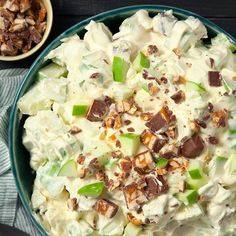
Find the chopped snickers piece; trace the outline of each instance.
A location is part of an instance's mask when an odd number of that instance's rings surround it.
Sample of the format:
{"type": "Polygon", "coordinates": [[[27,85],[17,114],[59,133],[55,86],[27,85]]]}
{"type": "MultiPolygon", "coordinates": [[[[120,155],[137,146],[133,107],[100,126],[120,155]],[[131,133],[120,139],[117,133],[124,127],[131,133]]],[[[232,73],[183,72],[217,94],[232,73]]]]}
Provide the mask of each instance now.
{"type": "Polygon", "coordinates": [[[103,215],[108,218],[111,218],[115,216],[119,208],[116,204],[110,201],[103,199],[98,199],[95,204],[93,208],[99,213],[102,215],[103,215]]]}
{"type": "Polygon", "coordinates": [[[181,146],[180,149],[181,154],[185,157],[188,158],[194,158],[200,155],[204,148],[204,142],[200,136],[196,135],[192,136],[194,137],[189,138],[186,140],[184,142],[181,146]]]}
{"type": "Polygon", "coordinates": [[[153,117],[153,114],[149,112],[142,112],[140,115],[141,120],[148,121],[153,117]]]}
{"type": "Polygon", "coordinates": [[[116,104],[116,109],[118,113],[122,113],[127,112],[131,109],[131,106],[129,102],[125,101],[118,101],[116,104]]]}
{"type": "Polygon", "coordinates": [[[149,173],[154,170],[155,166],[155,164],[152,155],[150,151],[147,151],[140,153],[135,156],[133,160],[133,162],[134,170],[140,174],[141,175],[149,173]]]}
{"type": "Polygon", "coordinates": [[[222,86],[220,73],[217,71],[208,71],[208,81],[210,86],[214,87],[218,87],[222,86]]]}
{"type": "Polygon", "coordinates": [[[75,198],[69,198],[67,201],[67,205],[69,209],[73,211],[77,209],[78,208],[77,199],[75,198]]]}
{"type": "Polygon", "coordinates": [[[171,99],[174,100],[175,103],[178,104],[185,100],[185,95],[183,91],[181,90],[179,90],[179,91],[171,96],[171,99]]]}
{"type": "Polygon", "coordinates": [[[130,184],[123,187],[123,192],[125,197],[126,203],[128,208],[133,210],[135,209],[139,209],[141,205],[147,201],[147,199],[142,189],[139,189],[139,187],[137,183],[134,182],[130,184]]]}
{"type": "Polygon", "coordinates": [[[104,101],[107,106],[110,107],[110,105],[114,102],[112,98],[108,96],[105,96],[104,101]]]}
{"type": "Polygon", "coordinates": [[[154,132],[155,132],[165,127],[174,121],[176,121],[176,119],[172,112],[172,110],[171,112],[167,106],[164,106],[160,111],[149,120],[146,124],[146,126],[152,130],[154,132]]]}
{"type": "Polygon", "coordinates": [[[220,111],[216,111],[212,113],[212,119],[213,125],[217,128],[221,127],[225,127],[226,125],[226,121],[229,117],[229,112],[226,110],[218,110],[220,111]]]}
{"type": "Polygon", "coordinates": [[[124,157],[126,158],[122,158],[119,162],[119,165],[121,169],[125,172],[129,172],[132,168],[132,163],[129,157],[124,157]]]}
{"type": "Polygon", "coordinates": [[[168,145],[167,145],[161,149],[160,154],[163,157],[168,158],[166,159],[177,157],[179,153],[179,151],[176,145],[172,144],[168,145]]]}
{"type": "Polygon", "coordinates": [[[141,142],[151,151],[157,153],[166,143],[167,142],[166,139],[158,137],[151,131],[149,130],[144,130],[141,135],[140,138],[141,142]]]}
{"type": "Polygon", "coordinates": [[[103,101],[98,100],[94,100],[93,103],[90,108],[87,115],[87,119],[90,121],[94,122],[98,121],[102,121],[105,116],[107,112],[108,108],[105,102],[103,101]]]}
{"type": "Polygon", "coordinates": [[[153,176],[149,176],[145,178],[145,179],[147,186],[145,188],[145,192],[147,196],[148,199],[150,199],[156,196],[166,192],[168,190],[168,186],[166,182],[161,176],[158,178],[157,178],[153,176]]]}
{"type": "Polygon", "coordinates": [[[175,125],[173,126],[168,127],[166,131],[165,130],[165,134],[166,134],[168,138],[174,139],[177,138],[178,132],[177,128],[175,125]]]}

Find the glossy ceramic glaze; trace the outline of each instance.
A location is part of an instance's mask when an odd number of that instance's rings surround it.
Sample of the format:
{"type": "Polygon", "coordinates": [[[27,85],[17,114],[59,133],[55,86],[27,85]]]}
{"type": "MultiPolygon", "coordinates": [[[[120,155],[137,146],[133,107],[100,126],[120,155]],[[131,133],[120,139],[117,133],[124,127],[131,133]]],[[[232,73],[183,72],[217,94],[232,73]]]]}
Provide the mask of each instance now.
{"type": "Polygon", "coordinates": [[[133,14],[138,10],[143,9],[148,10],[151,16],[153,16],[159,12],[172,9],[176,18],[183,19],[191,15],[200,19],[204,23],[208,30],[209,37],[212,37],[221,32],[226,34],[230,41],[236,43],[236,39],[222,29],[210,21],[194,13],[181,9],[169,6],[147,5],[140,5],[138,6],[134,6],[121,8],[102,13],[80,22],[67,30],[55,39],[41,54],[32,65],[23,81],[15,98],[11,113],[9,125],[9,143],[11,163],[13,172],[20,197],[26,211],[37,228],[43,235],[47,235],[47,233],[43,227],[39,224],[33,216],[31,207],[30,200],[34,178],[34,174],[29,165],[29,154],[22,144],[22,135],[24,119],[19,119],[19,112],[17,108],[17,103],[19,99],[30,87],[34,81],[36,72],[45,64],[44,57],[53,49],[60,45],[60,40],[76,33],[82,38],[85,32],[86,32],[84,28],[89,22],[91,20],[104,22],[110,29],[114,33],[118,31],[118,28],[122,21],[133,14]]]}

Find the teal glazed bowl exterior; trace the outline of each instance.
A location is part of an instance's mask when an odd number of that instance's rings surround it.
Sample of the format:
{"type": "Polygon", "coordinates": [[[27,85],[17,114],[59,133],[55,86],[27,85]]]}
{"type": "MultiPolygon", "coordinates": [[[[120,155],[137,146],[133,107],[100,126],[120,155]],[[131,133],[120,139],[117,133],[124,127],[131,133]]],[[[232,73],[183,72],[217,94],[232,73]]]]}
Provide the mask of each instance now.
{"type": "Polygon", "coordinates": [[[91,20],[104,22],[110,29],[114,33],[118,31],[119,26],[124,19],[130,16],[140,9],[148,10],[151,17],[158,13],[163,11],[172,9],[175,16],[179,19],[184,19],[189,16],[193,16],[200,19],[204,24],[207,27],[209,38],[213,37],[219,33],[224,33],[232,43],[236,44],[236,39],[212,22],[192,12],[174,7],[158,5],[139,5],[137,6],[125,7],[105,12],[94,16],[82,21],[79,23],[73,26],[60,35],[45,49],[31,66],[20,87],[14,101],[11,112],[9,124],[9,145],[11,164],[12,170],[20,198],[26,211],[30,217],[36,228],[40,231],[42,235],[48,235],[47,232],[41,224],[34,218],[30,200],[32,192],[32,188],[35,175],[31,169],[29,163],[30,154],[29,154],[22,144],[22,138],[24,118],[20,120],[19,111],[17,107],[17,103],[20,97],[22,97],[34,82],[37,71],[45,64],[44,57],[53,49],[61,44],[61,39],[77,34],[82,38],[86,31],[84,28],[91,20]]]}

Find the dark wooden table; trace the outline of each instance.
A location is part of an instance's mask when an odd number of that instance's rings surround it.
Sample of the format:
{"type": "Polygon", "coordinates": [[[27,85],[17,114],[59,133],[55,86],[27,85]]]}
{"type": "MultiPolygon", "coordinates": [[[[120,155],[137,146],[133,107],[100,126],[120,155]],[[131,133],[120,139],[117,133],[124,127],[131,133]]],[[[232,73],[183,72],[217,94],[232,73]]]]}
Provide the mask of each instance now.
{"type": "MultiPolygon", "coordinates": [[[[102,12],[108,10],[120,7],[132,5],[149,4],[167,5],[172,6],[183,8],[192,11],[201,15],[211,20],[235,37],[236,37],[236,0],[166,0],[105,0],[51,0],[53,5],[54,13],[54,20],[52,30],[50,36],[45,45],[45,46],[49,44],[52,40],[66,29],[76,23],[88,17],[102,12]]],[[[4,62],[0,61],[0,69],[9,68],[19,67],[23,67],[28,68],[43,49],[44,47],[35,54],[27,59],[16,62],[4,62]]]]}

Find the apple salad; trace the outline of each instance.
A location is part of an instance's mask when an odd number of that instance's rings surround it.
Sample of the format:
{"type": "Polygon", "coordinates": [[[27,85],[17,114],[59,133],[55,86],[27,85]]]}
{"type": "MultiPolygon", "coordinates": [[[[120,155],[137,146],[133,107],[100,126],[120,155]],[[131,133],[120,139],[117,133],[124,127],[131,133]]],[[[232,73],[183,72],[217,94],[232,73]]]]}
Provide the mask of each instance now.
{"type": "Polygon", "coordinates": [[[171,11],[162,12],[151,18],[146,10],[141,10],[122,22],[117,33],[113,34],[103,23],[91,21],[85,28],[87,31],[81,40],[78,34],[62,40],[61,45],[50,52],[45,59],[46,63],[37,73],[34,84],[18,102],[19,111],[25,116],[23,142],[30,155],[30,165],[36,174],[31,201],[32,208],[36,218],[42,223],[49,235],[64,236],[117,236],[121,235],[130,236],[183,236],[236,235],[236,57],[234,52],[236,48],[223,33],[209,39],[205,27],[200,20],[192,17],[179,21],[171,11]]]}

